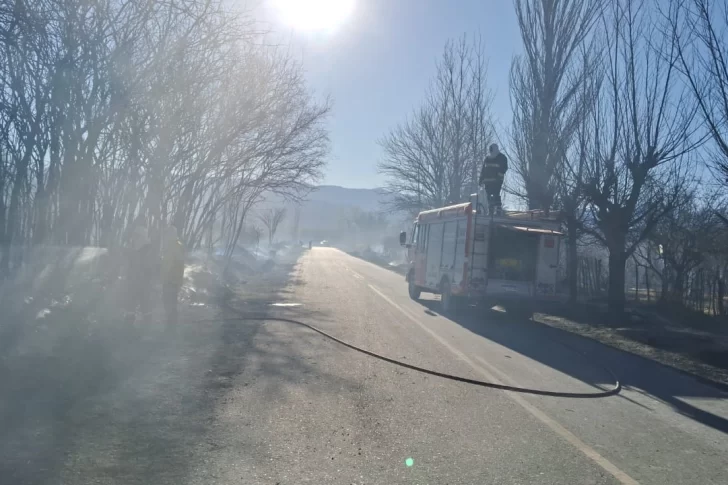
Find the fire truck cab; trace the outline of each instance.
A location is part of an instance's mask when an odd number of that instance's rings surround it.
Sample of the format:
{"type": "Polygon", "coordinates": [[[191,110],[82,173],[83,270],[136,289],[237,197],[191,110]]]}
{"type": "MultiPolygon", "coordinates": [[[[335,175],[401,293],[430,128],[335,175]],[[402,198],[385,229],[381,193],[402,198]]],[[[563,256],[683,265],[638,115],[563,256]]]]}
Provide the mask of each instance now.
{"type": "Polygon", "coordinates": [[[409,234],[401,232],[400,243],[407,248],[409,265],[406,277],[411,298],[417,300],[423,291],[441,295],[442,312],[449,313],[465,301],[480,301],[490,305],[501,304],[508,308],[529,311],[534,299],[559,299],[557,292],[557,274],[562,234],[557,214],[547,215],[541,211],[508,211],[498,215],[486,215],[474,194],[472,201],[420,212],[409,234]]]}

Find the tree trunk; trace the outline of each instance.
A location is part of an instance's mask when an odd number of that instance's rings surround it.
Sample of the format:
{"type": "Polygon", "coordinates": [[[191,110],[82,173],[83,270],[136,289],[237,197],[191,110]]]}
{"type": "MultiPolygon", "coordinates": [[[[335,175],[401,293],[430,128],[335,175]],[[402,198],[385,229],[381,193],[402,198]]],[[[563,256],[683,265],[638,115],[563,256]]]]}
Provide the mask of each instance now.
{"type": "MultiPolygon", "coordinates": [[[[34,222],[33,235],[33,242],[35,245],[42,244],[46,240],[49,198],[45,189],[39,186],[36,192],[36,217],[34,222]]],[[[38,184],[42,183],[41,177],[38,177],[39,181],[38,184]]]]}
{"type": "Polygon", "coordinates": [[[529,165],[529,176],[526,185],[526,189],[528,200],[528,208],[531,210],[545,210],[545,195],[549,178],[546,172],[547,135],[544,129],[544,123],[549,123],[543,118],[536,121],[537,123],[532,155],[529,165]]]}
{"type": "Polygon", "coordinates": [[[698,298],[698,305],[700,313],[705,313],[705,293],[706,281],[705,272],[702,268],[698,272],[699,281],[698,298]]]}
{"type": "Polygon", "coordinates": [[[668,300],[669,286],[669,268],[665,265],[662,272],[661,279],[661,290],[659,300],[660,303],[664,303],[668,300]]]}
{"type": "Polygon", "coordinates": [[[625,266],[626,260],[624,250],[620,248],[617,250],[610,250],[609,259],[609,275],[608,298],[608,303],[611,313],[620,315],[624,312],[625,302],[625,266]]]}
{"type": "Polygon", "coordinates": [[[683,304],[685,284],[685,270],[681,267],[676,267],[675,271],[674,280],[674,284],[671,299],[674,303],[683,304]]]}
{"type": "Polygon", "coordinates": [[[15,178],[11,193],[7,216],[7,223],[5,235],[5,244],[2,267],[6,272],[10,269],[11,247],[14,240],[18,234],[21,228],[21,222],[22,216],[20,212],[20,204],[21,188],[23,184],[25,172],[27,168],[27,164],[18,164],[15,178]]]}
{"type": "MultiPolygon", "coordinates": [[[[0,249],[2,249],[2,253],[0,255],[0,281],[3,275],[7,273],[9,261],[8,259],[9,255],[9,242],[6,238],[6,210],[4,194],[4,188],[5,180],[4,175],[0,175],[0,249]]],[[[0,169],[2,169],[4,162],[0,159],[0,169]]]]}
{"type": "Polygon", "coordinates": [[[109,248],[113,245],[113,232],[114,212],[112,204],[106,200],[102,207],[100,241],[100,247],[109,248]]]}
{"type": "Polygon", "coordinates": [[[719,275],[717,283],[717,291],[718,295],[717,296],[718,314],[722,316],[725,314],[724,302],[725,286],[724,281],[722,275],[719,275]]]}

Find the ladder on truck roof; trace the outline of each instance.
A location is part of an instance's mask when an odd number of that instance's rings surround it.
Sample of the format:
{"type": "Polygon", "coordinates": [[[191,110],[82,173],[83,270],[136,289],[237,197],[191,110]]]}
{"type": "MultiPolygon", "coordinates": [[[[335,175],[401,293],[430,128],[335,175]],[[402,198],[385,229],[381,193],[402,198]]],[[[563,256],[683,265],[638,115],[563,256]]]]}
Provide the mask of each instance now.
{"type": "Polygon", "coordinates": [[[470,200],[477,215],[490,215],[491,219],[502,218],[515,219],[525,221],[543,221],[558,222],[562,220],[562,216],[561,211],[547,211],[536,209],[532,210],[514,211],[504,211],[500,214],[489,214],[485,207],[480,201],[480,192],[472,194],[471,193],[470,200]]]}
{"type": "Polygon", "coordinates": [[[528,210],[524,211],[504,211],[503,215],[509,218],[521,220],[536,220],[557,222],[561,220],[561,215],[560,211],[554,211],[532,210],[528,210]]]}

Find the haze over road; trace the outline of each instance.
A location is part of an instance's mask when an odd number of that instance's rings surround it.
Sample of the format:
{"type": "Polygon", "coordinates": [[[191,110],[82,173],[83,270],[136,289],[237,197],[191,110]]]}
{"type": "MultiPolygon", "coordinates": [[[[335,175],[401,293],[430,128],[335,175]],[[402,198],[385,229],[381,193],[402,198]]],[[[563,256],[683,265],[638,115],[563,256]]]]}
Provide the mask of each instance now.
{"type": "MultiPolygon", "coordinates": [[[[513,321],[493,311],[452,321],[436,314],[437,301],[411,302],[403,277],[330,248],[316,248],[301,258],[288,302],[302,304],[284,312],[285,316],[298,318],[359,346],[409,363],[458,375],[525,386],[568,391],[595,391],[594,384],[610,385],[609,377],[598,366],[601,362],[617,372],[626,388],[621,396],[602,399],[540,398],[465,385],[402,369],[354,352],[298,327],[272,322],[265,325],[271,335],[256,344],[274,346],[285,340],[298,355],[285,357],[308,363],[296,382],[290,380],[271,395],[264,375],[229,404],[227,425],[247,443],[256,443],[261,455],[247,455],[248,465],[281,483],[580,483],[725,483],[728,449],[728,396],[661,366],[531,322],[513,321]],[[405,467],[405,458],[413,458],[414,466],[405,467]],[[587,353],[586,359],[569,347],[587,353]]],[[[228,467],[246,452],[232,449],[228,467]]]]}
{"type": "MultiPolygon", "coordinates": [[[[437,300],[410,301],[404,277],[331,248],[315,248],[299,257],[285,289],[252,298],[251,291],[267,292],[263,275],[250,280],[232,306],[307,322],[353,344],[405,362],[456,375],[540,389],[588,392],[613,384],[600,365],[611,367],[625,387],[621,395],[602,399],[567,399],[518,394],[468,385],[407,370],[358,353],[302,327],[279,322],[219,320],[232,314],[202,307],[187,309],[179,332],[172,336],[143,325],[125,341],[115,333],[98,336],[88,345],[68,337],[48,348],[71,342],[72,356],[50,358],[45,368],[25,353],[5,358],[0,378],[5,393],[0,400],[0,483],[279,484],[601,484],[605,483],[694,484],[724,483],[728,472],[728,395],[660,365],[531,321],[520,321],[496,311],[472,310],[452,320],[439,315],[437,300]]],[[[52,327],[24,338],[23,350],[30,346],[52,327]]]]}

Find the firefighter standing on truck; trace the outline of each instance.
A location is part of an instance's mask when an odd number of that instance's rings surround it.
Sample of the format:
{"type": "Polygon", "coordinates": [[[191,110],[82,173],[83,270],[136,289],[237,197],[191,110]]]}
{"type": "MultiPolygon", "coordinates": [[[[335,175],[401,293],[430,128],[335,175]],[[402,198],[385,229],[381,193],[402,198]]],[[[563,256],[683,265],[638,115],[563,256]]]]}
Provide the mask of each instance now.
{"type": "Polygon", "coordinates": [[[493,214],[502,212],[502,207],[500,194],[508,164],[506,156],[500,152],[497,144],[494,143],[489,146],[489,154],[485,159],[482,168],[479,180],[479,185],[483,187],[487,195],[489,208],[489,213],[493,214]]]}

